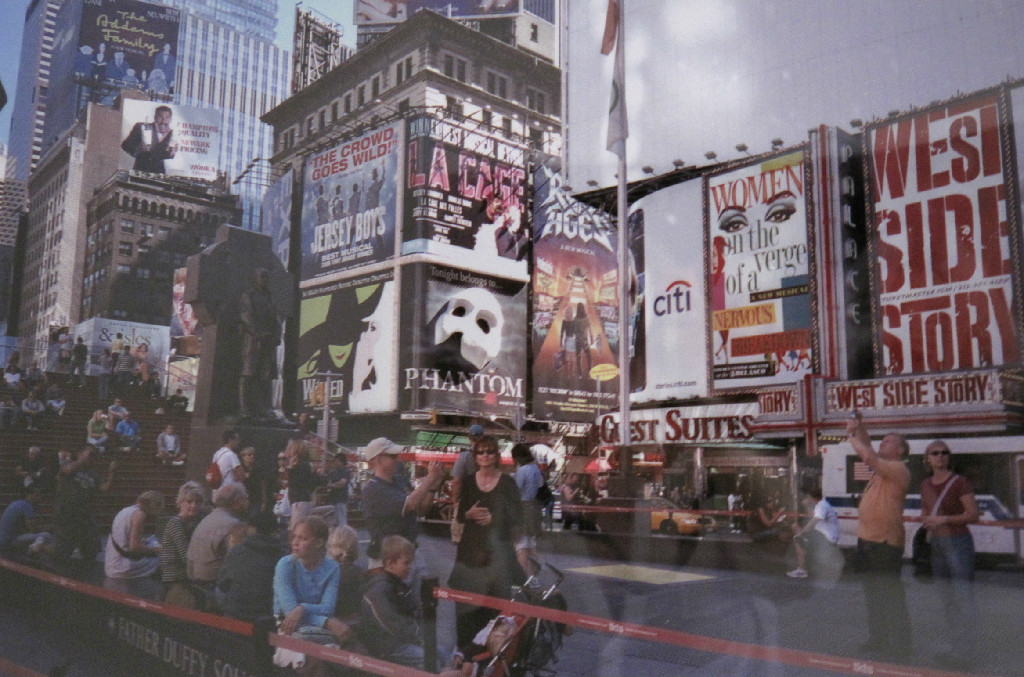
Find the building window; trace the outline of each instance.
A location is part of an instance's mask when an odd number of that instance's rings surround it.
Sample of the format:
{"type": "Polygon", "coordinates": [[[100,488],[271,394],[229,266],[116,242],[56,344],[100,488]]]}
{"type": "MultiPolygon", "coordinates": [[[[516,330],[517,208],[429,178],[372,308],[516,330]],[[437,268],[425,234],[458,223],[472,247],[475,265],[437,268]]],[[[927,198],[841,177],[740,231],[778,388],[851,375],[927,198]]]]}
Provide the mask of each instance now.
{"type": "Polygon", "coordinates": [[[410,108],[410,100],[407,98],[401,100],[398,105],[398,110],[401,114],[407,112],[410,108]]]}
{"type": "Polygon", "coordinates": [[[379,96],[380,92],[380,80],[379,76],[374,76],[371,81],[371,86],[372,98],[375,99],[379,96]]]}
{"type": "Polygon", "coordinates": [[[118,274],[129,275],[131,270],[130,266],[123,264],[118,264],[117,269],[118,274]]]}
{"type": "Polygon", "coordinates": [[[463,105],[456,97],[450,96],[446,96],[446,108],[448,113],[452,115],[463,116],[463,105]]]}
{"type": "Polygon", "coordinates": [[[350,93],[347,93],[344,98],[344,111],[346,114],[351,112],[352,108],[352,97],[350,93]]]}
{"type": "Polygon", "coordinates": [[[320,110],[319,112],[318,125],[318,129],[322,131],[326,126],[326,110],[320,110]]]}
{"type": "Polygon", "coordinates": [[[534,23],[530,23],[530,40],[533,42],[539,42],[539,33],[538,24],[534,23]]]}
{"type": "Polygon", "coordinates": [[[137,250],[140,255],[148,253],[151,249],[151,245],[141,243],[137,245],[137,250]]]}
{"type": "Polygon", "coordinates": [[[507,117],[506,116],[503,120],[502,128],[506,136],[512,136],[512,119],[507,117]]]}
{"type": "Polygon", "coordinates": [[[527,89],[527,104],[530,109],[542,114],[546,114],[546,97],[544,93],[533,89],[527,89]]]}
{"type": "Polygon", "coordinates": [[[331,118],[332,122],[338,121],[339,113],[339,106],[337,102],[333,102],[331,106],[331,118]]]}
{"type": "Polygon", "coordinates": [[[507,98],[507,78],[494,72],[488,71],[486,79],[486,88],[489,93],[496,95],[502,98],[507,98]]]}
{"type": "Polygon", "coordinates": [[[463,59],[458,58],[449,54],[445,54],[443,61],[443,71],[446,76],[453,78],[461,82],[466,82],[467,62],[463,59]]]}
{"type": "Polygon", "coordinates": [[[133,255],[133,246],[132,242],[128,241],[119,241],[118,255],[123,256],[129,257],[133,255]]]}
{"type": "Polygon", "coordinates": [[[405,78],[408,79],[412,77],[413,62],[412,57],[407,57],[405,60],[405,78]]]}
{"type": "Polygon", "coordinates": [[[121,220],[121,232],[128,233],[135,233],[135,226],[134,221],[130,220],[121,220]]]}
{"type": "Polygon", "coordinates": [[[143,268],[139,267],[141,268],[137,268],[135,272],[137,277],[141,279],[150,279],[150,270],[147,268],[143,268]]]}
{"type": "Polygon", "coordinates": [[[451,78],[454,77],[454,58],[451,54],[446,54],[443,58],[443,71],[444,75],[451,78]]]}
{"type": "Polygon", "coordinates": [[[169,236],[171,232],[171,227],[164,225],[160,225],[158,228],[158,233],[161,238],[165,238],[169,236]]]}
{"type": "Polygon", "coordinates": [[[401,84],[404,79],[404,72],[403,65],[400,61],[396,66],[395,71],[395,81],[396,85],[401,84]]]}
{"type": "Polygon", "coordinates": [[[140,223],[140,234],[143,236],[151,236],[153,233],[153,228],[152,224],[146,223],[140,223]]]}
{"type": "Polygon", "coordinates": [[[543,147],[543,132],[541,129],[533,128],[530,131],[530,138],[535,147],[539,148],[543,147]]]}
{"type": "Polygon", "coordinates": [[[481,116],[483,124],[489,126],[493,126],[493,115],[492,111],[488,110],[481,110],[481,116]]]}

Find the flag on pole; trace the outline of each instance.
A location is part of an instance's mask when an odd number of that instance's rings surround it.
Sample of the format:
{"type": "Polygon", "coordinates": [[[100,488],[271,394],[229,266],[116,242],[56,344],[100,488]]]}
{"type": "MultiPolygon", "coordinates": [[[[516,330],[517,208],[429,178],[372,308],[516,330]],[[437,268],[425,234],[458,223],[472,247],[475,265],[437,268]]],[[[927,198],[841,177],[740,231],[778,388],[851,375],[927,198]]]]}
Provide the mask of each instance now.
{"type": "Polygon", "coordinates": [[[601,54],[608,55],[614,47],[614,70],[609,111],[609,119],[606,148],[623,159],[625,155],[625,141],[628,136],[628,121],[625,103],[624,26],[621,15],[620,0],[608,0],[605,29],[602,43],[601,54]]]}

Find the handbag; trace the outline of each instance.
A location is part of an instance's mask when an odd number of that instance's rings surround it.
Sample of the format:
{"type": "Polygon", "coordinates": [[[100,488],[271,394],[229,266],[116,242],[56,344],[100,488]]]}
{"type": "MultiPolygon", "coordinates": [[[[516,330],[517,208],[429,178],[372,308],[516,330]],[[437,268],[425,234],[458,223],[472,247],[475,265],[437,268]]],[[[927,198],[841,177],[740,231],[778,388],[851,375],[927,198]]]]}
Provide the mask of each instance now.
{"type": "MultiPolygon", "coordinates": [[[[916,531],[912,544],[911,562],[913,566],[913,576],[922,582],[932,582],[933,570],[932,572],[931,554],[930,531],[922,526],[916,531]]],[[[947,492],[957,480],[959,476],[955,475],[946,484],[932,508],[931,516],[935,516],[947,492]]]]}

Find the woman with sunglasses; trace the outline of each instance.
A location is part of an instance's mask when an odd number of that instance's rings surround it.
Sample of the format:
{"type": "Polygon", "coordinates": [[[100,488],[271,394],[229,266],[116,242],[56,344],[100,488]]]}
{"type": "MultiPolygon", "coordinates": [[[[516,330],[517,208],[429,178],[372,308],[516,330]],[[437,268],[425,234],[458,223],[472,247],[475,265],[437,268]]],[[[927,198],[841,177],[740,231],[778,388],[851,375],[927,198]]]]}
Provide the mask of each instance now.
{"type": "Polygon", "coordinates": [[[923,480],[920,489],[922,504],[921,512],[923,528],[929,529],[932,570],[942,600],[946,619],[950,633],[950,651],[939,654],[938,659],[945,667],[956,669],[970,668],[974,647],[974,628],[978,626],[973,594],[975,548],[968,525],[979,521],[979,511],[972,486],[966,477],[953,473],[950,467],[951,451],[944,441],[933,441],[926,449],[925,461],[932,474],[923,480]]]}
{"type": "MultiPolygon", "coordinates": [[[[519,491],[513,478],[501,472],[499,446],[495,437],[485,435],[475,442],[473,449],[477,472],[466,479],[460,491],[456,515],[456,519],[465,525],[457,550],[455,563],[448,584],[451,588],[500,598],[509,598],[512,584],[523,581],[523,574],[516,557],[514,546],[520,534],[522,511],[519,491]]],[[[456,607],[457,648],[463,651],[471,645],[474,637],[499,611],[460,602],[456,607]]]]}

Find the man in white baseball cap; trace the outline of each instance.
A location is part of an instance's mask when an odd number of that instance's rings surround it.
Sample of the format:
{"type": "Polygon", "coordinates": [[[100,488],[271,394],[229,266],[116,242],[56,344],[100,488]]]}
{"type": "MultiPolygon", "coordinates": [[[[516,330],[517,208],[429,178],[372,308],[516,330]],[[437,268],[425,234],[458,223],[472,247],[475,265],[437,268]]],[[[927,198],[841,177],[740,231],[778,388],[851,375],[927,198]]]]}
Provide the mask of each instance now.
{"type": "Polygon", "coordinates": [[[404,449],[385,437],[373,439],[362,452],[373,474],[362,490],[362,510],[370,540],[367,552],[370,570],[380,567],[380,546],[384,537],[395,534],[401,535],[414,544],[418,533],[418,516],[426,512],[432,501],[433,493],[441,484],[443,469],[437,461],[429,463],[427,476],[413,490],[405,476],[397,476],[399,455],[404,449]]]}

